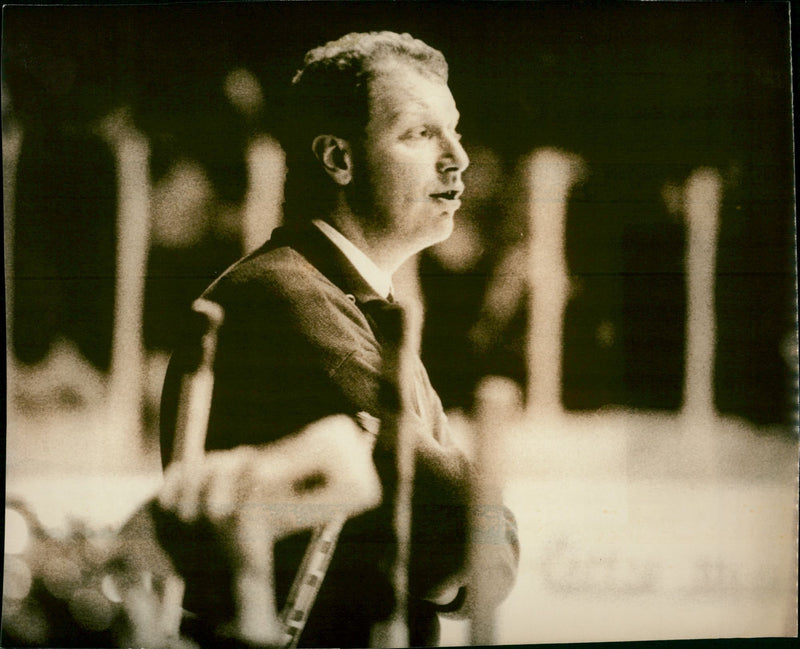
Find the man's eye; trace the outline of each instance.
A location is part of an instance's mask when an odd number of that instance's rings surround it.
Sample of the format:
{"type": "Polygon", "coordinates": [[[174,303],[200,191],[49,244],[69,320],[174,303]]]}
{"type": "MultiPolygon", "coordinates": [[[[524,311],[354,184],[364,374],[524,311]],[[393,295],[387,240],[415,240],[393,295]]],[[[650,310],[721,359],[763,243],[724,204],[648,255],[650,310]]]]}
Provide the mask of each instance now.
{"type": "Polygon", "coordinates": [[[408,139],[426,139],[432,137],[433,132],[430,128],[426,127],[421,127],[410,130],[407,135],[408,139]]]}

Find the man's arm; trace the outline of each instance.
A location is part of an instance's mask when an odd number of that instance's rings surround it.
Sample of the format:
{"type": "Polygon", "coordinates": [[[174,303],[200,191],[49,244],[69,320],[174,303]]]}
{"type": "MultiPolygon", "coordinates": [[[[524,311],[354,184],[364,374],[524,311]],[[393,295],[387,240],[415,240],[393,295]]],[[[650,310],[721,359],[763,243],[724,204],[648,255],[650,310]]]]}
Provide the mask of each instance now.
{"type": "Polygon", "coordinates": [[[477,506],[483,508],[492,527],[478,539],[489,556],[487,572],[479,576],[486,601],[497,606],[507,597],[516,580],[519,557],[519,545],[516,522],[511,511],[504,507],[498,493],[490,504],[475,505],[471,502],[470,489],[474,467],[461,450],[454,446],[444,446],[427,435],[417,435],[411,573],[412,592],[437,605],[440,612],[457,617],[469,616],[475,584],[471,586],[467,563],[470,537],[469,527],[477,506]]]}

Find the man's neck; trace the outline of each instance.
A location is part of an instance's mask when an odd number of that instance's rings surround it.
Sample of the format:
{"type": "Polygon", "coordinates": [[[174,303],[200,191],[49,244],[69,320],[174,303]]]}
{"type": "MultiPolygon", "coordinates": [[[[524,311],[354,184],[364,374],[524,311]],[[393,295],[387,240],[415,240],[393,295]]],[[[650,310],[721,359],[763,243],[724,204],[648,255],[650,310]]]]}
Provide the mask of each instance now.
{"type": "Polygon", "coordinates": [[[368,285],[379,295],[384,298],[388,298],[392,292],[392,276],[381,268],[360,248],[354,242],[350,240],[334,226],[327,222],[319,219],[315,219],[311,222],[341,251],[368,285]]]}
{"type": "Polygon", "coordinates": [[[390,276],[411,256],[398,249],[395,243],[386,239],[385,235],[375,232],[371,232],[362,225],[361,221],[349,208],[346,204],[340,205],[324,218],[320,219],[330,224],[354,245],[371,259],[375,265],[390,276]]]}

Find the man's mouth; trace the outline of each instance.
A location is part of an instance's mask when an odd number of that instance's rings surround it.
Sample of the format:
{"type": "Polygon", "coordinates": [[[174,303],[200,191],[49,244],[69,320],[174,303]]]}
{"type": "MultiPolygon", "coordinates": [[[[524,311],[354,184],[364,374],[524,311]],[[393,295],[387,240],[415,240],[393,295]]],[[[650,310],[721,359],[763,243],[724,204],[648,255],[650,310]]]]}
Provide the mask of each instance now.
{"type": "Polygon", "coordinates": [[[451,191],[440,192],[429,195],[434,198],[439,199],[450,201],[454,201],[458,199],[461,193],[460,191],[456,190],[449,190],[451,191]]]}

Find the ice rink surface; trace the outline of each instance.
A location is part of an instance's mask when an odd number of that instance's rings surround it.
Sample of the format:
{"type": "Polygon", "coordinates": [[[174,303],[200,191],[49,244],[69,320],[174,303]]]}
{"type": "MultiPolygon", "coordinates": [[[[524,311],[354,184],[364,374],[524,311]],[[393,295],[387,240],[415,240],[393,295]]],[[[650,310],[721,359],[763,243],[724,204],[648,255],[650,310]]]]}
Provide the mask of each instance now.
{"type": "MultiPolygon", "coordinates": [[[[797,445],[783,438],[771,436],[735,420],[717,418],[696,426],[677,416],[619,412],[592,415],[567,415],[551,423],[523,421],[512,431],[506,449],[507,467],[506,504],[514,511],[519,524],[522,549],[518,583],[496,617],[496,641],[501,644],[698,638],[787,636],[797,634],[797,445]]],[[[445,642],[456,645],[467,643],[467,625],[445,622],[445,642]]]]}

